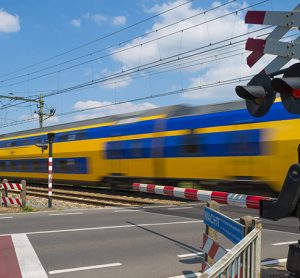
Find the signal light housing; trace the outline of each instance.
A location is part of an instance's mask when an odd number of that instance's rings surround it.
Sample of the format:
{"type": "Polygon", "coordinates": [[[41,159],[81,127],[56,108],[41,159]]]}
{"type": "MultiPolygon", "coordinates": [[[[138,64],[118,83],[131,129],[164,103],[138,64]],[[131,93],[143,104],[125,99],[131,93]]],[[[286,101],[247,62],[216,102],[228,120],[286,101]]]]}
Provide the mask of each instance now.
{"type": "Polygon", "coordinates": [[[275,91],[279,92],[281,97],[282,103],[288,112],[296,114],[300,114],[300,63],[296,63],[291,66],[287,69],[286,70],[283,76],[283,78],[274,78],[271,83],[271,84],[275,91]]]}
{"type": "Polygon", "coordinates": [[[276,94],[273,89],[271,85],[271,80],[269,76],[263,72],[261,72],[253,77],[250,81],[246,86],[237,86],[235,89],[237,95],[241,98],[245,99],[248,112],[253,116],[260,117],[264,115],[268,112],[275,100],[276,94]]]}

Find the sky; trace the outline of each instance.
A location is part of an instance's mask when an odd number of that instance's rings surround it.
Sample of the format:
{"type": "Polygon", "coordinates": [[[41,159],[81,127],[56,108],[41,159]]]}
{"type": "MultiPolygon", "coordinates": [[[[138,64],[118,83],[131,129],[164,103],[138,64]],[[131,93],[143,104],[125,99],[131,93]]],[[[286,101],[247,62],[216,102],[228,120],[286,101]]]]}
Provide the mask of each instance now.
{"type": "Polygon", "coordinates": [[[45,121],[44,125],[48,126],[110,115],[179,104],[194,105],[204,105],[238,100],[234,90],[235,86],[247,83],[251,75],[260,72],[275,56],[266,55],[250,69],[247,65],[246,59],[250,52],[245,50],[245,41],[248,37],[265,36],[273,29],[259,30],[268,26],[258,25],[249,25],[244,23],[245,13],[249,10],[290,11],[299,3],[295,0],[282,1],[278,0],[221,0],[217,1],[201,0],[72,0],[1,0],[0,5],[0,96],[0,133],[6,133],[38,127],[37,105],[36,101],[39,95],[43,95],[47,109],[56,108],[55,115],[45,121]],[[6,99],[2,96],[20,97],[31,101],[6,99]]]}

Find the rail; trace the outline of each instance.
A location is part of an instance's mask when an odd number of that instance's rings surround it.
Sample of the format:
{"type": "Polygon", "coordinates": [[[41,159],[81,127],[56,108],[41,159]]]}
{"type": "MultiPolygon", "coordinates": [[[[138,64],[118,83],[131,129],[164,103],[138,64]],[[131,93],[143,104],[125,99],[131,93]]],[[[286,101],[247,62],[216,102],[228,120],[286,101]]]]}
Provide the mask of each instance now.
{"type": "Polygon", "coordinates": [[[261,243],[261,232],[262,228],[260,222],[258,222],[253,230],[243,239],[238,243],[231,249],[218,261],[210,268],[201,275],[199,276],[202,278],[222,277],[238,278],[249,277],[253,278],[260,277],[261,243]]]}

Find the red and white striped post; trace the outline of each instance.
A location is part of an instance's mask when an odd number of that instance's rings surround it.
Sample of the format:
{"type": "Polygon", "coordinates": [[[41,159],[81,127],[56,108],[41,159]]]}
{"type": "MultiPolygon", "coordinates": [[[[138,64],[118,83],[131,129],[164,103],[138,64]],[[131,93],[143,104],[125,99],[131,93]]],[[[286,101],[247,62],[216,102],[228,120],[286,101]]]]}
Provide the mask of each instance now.
{"type": "Polygon", "coordinates": [[[48,208],[52,208],[52,179],[53,165],[52,148],[53,140],[55,136],[55,133],[48,133],[48,139],[49,149],[48,166],[48,208]]]}

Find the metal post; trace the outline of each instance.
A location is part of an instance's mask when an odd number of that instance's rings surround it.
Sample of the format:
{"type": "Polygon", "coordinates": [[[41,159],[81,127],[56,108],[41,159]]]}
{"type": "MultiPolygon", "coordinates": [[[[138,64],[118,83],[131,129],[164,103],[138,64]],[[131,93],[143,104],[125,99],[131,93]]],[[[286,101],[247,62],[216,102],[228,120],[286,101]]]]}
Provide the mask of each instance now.
{"type": "MultiPolygon", "coordinates": [[[[3,188],[2,191],[2,197],[8,197],[8,190],[3,188]]],[[[7,179],[3,179],[2,183],[8,183],[8,180],[7,179]]],[[[7,207],[7,203],[3,202],[3,206],[6,207],[7,207]]]]}
{"type": "Polygon", "coordinates": [[[52,208],[52,176],[53,166],[52,149],[53,140],[55,136],[55,134],[53,133],[48,133],[48,139],[49,149],[48,166],[48,208],[52,208]]]}
{"type": "MultiPolygon", "coordinates": [[[[212,239],[216,242],[218,242],[218,232],[212,228],[210,228],[207,224],[206,227],[206,234],[212,239]]],[[[217,202],[213,201],[207,203],[207,207],[208,207],[215,210],[219,212],[220,210],[220,206],[217,202]]],[[[214,263],[214,260],[207,255],[209,254],[205,254],[205,260],[211,267],[214,263]]]]}
{"type": "Polygon", "coordinates": [[[22,202],[22,208],[24,209],[26,206],[26,181],[24,180],[21,181],[22,187],[22,191],[20,193],[21,198],[22,202]]]}

